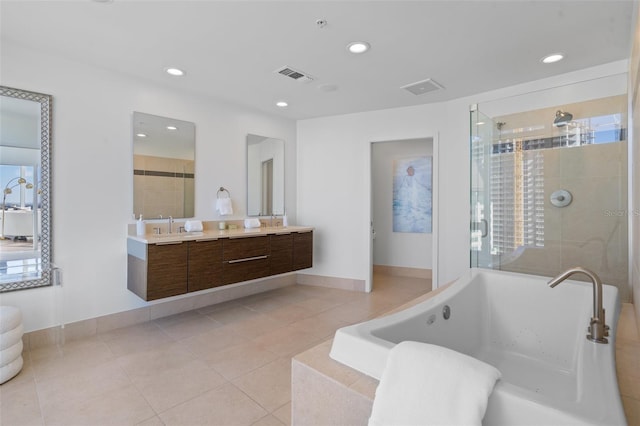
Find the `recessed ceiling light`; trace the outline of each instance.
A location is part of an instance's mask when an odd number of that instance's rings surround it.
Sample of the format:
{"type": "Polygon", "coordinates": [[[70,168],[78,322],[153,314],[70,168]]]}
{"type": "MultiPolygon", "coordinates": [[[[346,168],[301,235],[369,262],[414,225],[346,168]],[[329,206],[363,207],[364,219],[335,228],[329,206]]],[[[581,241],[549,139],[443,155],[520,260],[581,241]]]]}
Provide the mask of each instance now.
{"type": "Polygon", "coordinates": [[[181,76],[185,75],[185,72],[183,70],[176,68],[167,68],[165,69],[166,73],[167,73],[172,76],[181,76]]]}
{"type": "Polygon", "coordinates": [[[142,138],[148,137],[147,136],[147,135],[143,133],[137,133],[136,136],[142,138]]]}
{"type": "Polygon", "coordinates": [[[541,61],[546,64],[554,63],[559,61],[563,59],[564,55],[560,53],[556,53],[549,55],[542,58],[541,61]]]}
{"type": "Polygon", "coordinates": [[[354,42],[350,43],[347,47],[348,51],[355,54],[360,54],[365,52],[369,50],[371,48],[370,47],[369,43],[365,42],[357,41],[359,42],[354,42]]]}
{"type": "Polygon", "coordinates": [[[170,125],[165,127],[167,128],[165,129],[170,130],[177,130],[177,127],[172,125],[170,125]]]}
{"type": "Polygon", "coordinates": [[[284,101],[278,101],[277,103],[276,101],[276,106],[280,107],[281,108],[286,108],[288,105],[288,103],[284,101]]]}

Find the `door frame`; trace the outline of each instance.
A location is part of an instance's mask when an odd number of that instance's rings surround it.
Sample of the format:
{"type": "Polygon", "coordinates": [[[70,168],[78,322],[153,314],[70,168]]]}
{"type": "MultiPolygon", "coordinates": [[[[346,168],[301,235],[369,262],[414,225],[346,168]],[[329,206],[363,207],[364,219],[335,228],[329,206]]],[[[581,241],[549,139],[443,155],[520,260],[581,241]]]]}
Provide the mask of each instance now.
{"type": "Polygon", "coordinates": [[[439,131],[432,135],[423,135],[411,137],[377,139],[369,141],[366,145],[368,184],[365,200],[368,216],[365,222],[366,229],[368,252],[368,274],[365,283],[365,290],[367,293],[372,291],[373,287],[373,237],[372,233],[373,227],[373,179],[372,175],[373,169],[372,164],[373,158],[372,154],[373,148],[373,144],[382,142],[399,141],[413,139],[431,139],[433,143],[432,166],[432,273],[432,288],[435,289],[439,287],[439,203],[439,156],[439,131]]]}

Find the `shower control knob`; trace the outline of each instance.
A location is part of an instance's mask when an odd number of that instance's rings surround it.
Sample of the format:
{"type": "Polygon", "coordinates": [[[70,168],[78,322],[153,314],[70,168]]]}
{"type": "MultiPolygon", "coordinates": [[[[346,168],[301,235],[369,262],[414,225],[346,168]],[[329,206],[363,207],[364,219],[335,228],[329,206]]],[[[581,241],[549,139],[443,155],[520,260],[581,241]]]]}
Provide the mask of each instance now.
{"type": "Polygon", "coordinates": [[[568,206],[572,201],[572,195],[568,190],[560,189],[562,190],[557,190],[552,193],[550,197],[550,201],[552,205],[559,208],[568,206]]]}

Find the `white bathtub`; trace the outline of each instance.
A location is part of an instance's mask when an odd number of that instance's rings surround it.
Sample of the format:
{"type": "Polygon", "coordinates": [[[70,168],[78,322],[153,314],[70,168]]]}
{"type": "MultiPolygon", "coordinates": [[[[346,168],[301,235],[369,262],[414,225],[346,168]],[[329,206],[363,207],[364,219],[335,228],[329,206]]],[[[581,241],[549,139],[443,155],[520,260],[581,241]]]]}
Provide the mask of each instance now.
{"type": "Polygon", "coordinates": [[[337,330],[330,355],[334,359],[376,379],[381,377],[389,350],[397,343],[408,340],[426,342],[447,347],[489,363],[502,371],[502,379],[497,383],[489,402],[483,425],[626,425],[617,382],[615,366],[615,336],[620,307],[617,289],[611,286],[603,286],[603,305],[606,311],[606,322],[611,328],[608,344],[598,344],[585,339],[593,305],[591,283],[568,280],[553,289],[546,285],[548,278],[512,273],[474,269],[436,296],[401,312],[337,330]],[[445,304],[450,307],[450,318],[445,320],[443,314],[445,304]]]}

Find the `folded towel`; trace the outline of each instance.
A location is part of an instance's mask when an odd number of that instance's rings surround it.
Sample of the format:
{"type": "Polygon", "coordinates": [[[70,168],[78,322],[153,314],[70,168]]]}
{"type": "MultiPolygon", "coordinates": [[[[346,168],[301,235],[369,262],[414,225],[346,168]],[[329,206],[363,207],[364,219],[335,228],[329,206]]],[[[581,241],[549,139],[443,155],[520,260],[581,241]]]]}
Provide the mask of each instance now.
{"type": "Polygon", "coordinates": [[[485,413],[489,397],[501,374],[496,368],[479,360],[446,348],[424,343],[405,341],[395,346],[390,352],[385,369],[376,392],[369,426],[395,425],[480,425],[485,413]]]}
{"type": "Polygon", "coordinates": [[[203,225],[201,221],[199,220],[187,220],[185,223],[184,227],[185,231],[190,232],[202,232],[203,230],[203,225]]]}
{"type": "Polygon", "coordinates": [[[255,218],[251,218],[249,219],[245,219],[244,222],[244,227],[248,229],[253,228],[259,228],[261,225],[261,223],[259,219],[255,218]]]}
{"type": "Polygon", "coordinates": [[[221,215],[229,215],[233,214],[233,212],[232,203],[230,198],[217,198],[216,201],[216,209],[219,213],[221,215]]]}

